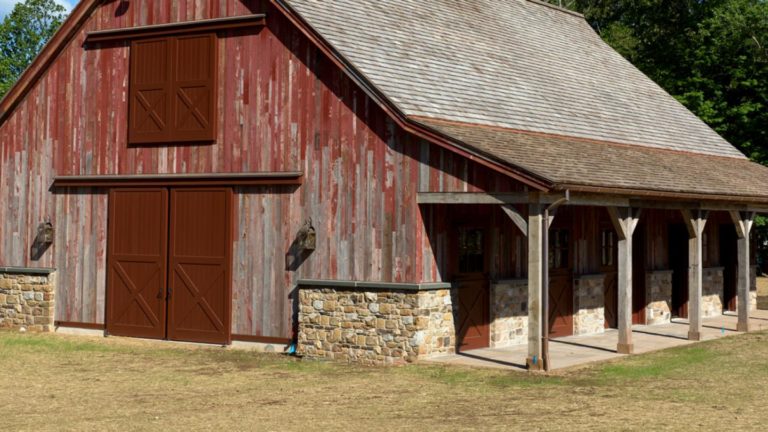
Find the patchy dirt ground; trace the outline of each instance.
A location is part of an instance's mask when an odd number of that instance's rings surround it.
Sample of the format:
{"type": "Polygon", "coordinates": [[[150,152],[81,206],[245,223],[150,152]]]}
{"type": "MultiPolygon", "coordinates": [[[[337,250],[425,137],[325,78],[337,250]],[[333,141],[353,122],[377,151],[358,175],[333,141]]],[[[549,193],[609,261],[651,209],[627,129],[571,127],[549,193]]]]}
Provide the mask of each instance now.
{"type": "Polygon", "coordinates": [[[415,365],[383,369],[300,361],[292,358],[216,348],[201,348],[124,339],[0,333],[0,402],[3,430],[257,430],[261,431],[368,430],[564,430],[691,430],[695,429],[764,430],[768,417],[765,405],[768,386],[768,333],[755,333],[624,359],[616,362],[548,376],[529,375],[525,373],[415,365]]]}

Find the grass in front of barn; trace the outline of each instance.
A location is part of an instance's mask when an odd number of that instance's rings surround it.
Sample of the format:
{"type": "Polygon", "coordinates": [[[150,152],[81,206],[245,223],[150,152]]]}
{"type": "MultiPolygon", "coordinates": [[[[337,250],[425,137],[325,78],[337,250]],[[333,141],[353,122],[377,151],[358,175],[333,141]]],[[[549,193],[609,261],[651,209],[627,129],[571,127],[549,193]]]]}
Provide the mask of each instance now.
{"type": "Polygon", "coordinates": [[[640,356],[548,376],[444,366],[413,365],[394,368],[367,368],[298,360],[277,355],[115,338],[97,338],[0,332],[0,429],[5,430],[286,430],[429,430],[689,430],[693,429],[762,430],[768,422],[765,405],[768,394],[768,333],[753,333],[640,356]]]}

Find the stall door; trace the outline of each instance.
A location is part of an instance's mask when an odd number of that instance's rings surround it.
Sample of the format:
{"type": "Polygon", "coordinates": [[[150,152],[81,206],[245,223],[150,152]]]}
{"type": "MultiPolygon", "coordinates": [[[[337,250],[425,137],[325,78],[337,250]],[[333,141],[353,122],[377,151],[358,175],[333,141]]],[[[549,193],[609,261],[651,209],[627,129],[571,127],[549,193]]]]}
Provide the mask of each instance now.
{"type": "Polygon", "coordinates": [[[168,193],[166,189],[142,189],[136,190],[124,189],[111,191],[109,205],[108,254],[108,276],[106,326],[108,333],[113,335],[160,339],[165,338],[166,324],[166,292],[168,193]]]}
{"type": "Polygon", "coordinates": [[[672,290],[672,303],[671,312],[673,317],[688,318],[688,239],[689,239],[687,230],[685,226],[681,224],[674,224],[669,226],[669,255],[670,267],[673,271],[672,290]]]}
{"type": "Polygon", "coordinates": [[[177,189],[171,191],[169,266],[169,300],[168,339],[225,344],[230,342],[231,274],[231,189],[177,189]]]}
{"type": "Polygon", "coordinates": [[[486,251],[486,237],[484,229],[466,228],[459,228],[458,233],[458,249],[459,255],[454,279],[458,292],[457,350],[462,351],[488,347],[490,339],[490,302],[489,281],[486,272],[487,268],[486,251]]]}
{"type": "Polygon", "coordinates": [[[549,233],[549,334],[551,338],[569,336],[573,334],[573,287],[571,243],[571,233],[569,229],[552,228],[549,233]]]}

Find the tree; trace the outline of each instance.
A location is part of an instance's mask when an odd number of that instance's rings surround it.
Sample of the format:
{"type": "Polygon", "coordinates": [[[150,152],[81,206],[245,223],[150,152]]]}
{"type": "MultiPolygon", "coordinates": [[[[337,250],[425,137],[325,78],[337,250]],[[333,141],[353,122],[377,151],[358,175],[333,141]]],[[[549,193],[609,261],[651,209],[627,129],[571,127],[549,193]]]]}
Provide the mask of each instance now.
{"type": "MultiPolygon", "coordinates": [[[[754,160],[768,166],[768,0],[550,0],[550,2],[581,12],[605,41],[660,85],[730,142],[754,160]]],[[[758,243],[758,259],[761,263],[768,262],[768,218],[758,216],[754,232],[758,243]]]]}
{"type": "Polygon", "coordinates": [[[605,41],[733,144],[755,161],[768,164],[768,49],[768,0],[549,0],[554,3],[580,11],[605,41]]]}
{"type": "Polygon", "coordinates": [[[66,16],[66,9],[52,0],[26,0],[22,3],[16,4],[10,14],[5,17],[0,25],[0,98],[6,93],[18,78],[60,26],[66,16]]]}

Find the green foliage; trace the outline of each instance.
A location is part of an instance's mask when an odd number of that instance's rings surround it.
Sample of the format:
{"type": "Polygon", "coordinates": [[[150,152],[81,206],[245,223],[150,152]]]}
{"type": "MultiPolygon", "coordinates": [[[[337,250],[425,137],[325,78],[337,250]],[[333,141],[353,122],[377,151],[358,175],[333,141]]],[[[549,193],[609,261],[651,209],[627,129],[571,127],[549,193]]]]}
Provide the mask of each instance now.
{"type": "Polygon", "coordinates": [[[768,0],[549,0],[555,4],[559,4],[581,12],[596,30],[608,43],[729,141],[754,160],[768,165],[768,52],[768,0]]]}
{"type": "Polygon", "coordinates": [[[6,16],[0,25],[0,98],[6,93],[59,27],[66,16],[66,9],[52,0],[26,0],[22,3],[17,3],[11,13],[6,16]]]}

